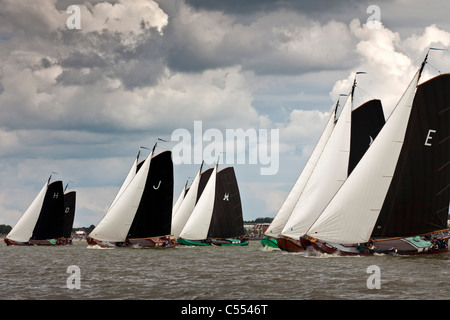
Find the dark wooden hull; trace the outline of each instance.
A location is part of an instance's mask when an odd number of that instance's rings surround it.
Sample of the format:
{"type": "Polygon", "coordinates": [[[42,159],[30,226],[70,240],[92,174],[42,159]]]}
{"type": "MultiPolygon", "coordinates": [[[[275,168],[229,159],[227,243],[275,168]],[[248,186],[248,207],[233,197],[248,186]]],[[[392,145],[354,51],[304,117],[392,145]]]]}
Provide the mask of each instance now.
{"type": "Polygon", "coordinates": [[[176,245],[170,237],[166,236],[160,236],[158,237],[136,238],[127,239],[125,242],[117,242],[101,241],[96,239],[90,238],[86,239],[89,245],[96,245],[102,248],[122,248],[126,247],[141,248],[154,248],[163,249],[172,248],[176,245]]]}
{"type": "Polygon", "coordinates": [[[175,244],[170,237],[149,237],[147,238],[132,238],[128,239],[129,241],[129,246],[141,248],[161,248],[159,249],[174,248],[175,244]]]}
{"type": "Polygon", "coordinates": [[[281,238],[277,238],[277,244],[280,249],[284,251],[291,252],[303,252],[304,250],[303,246],[302,246],[300,241],[292,238],[283,237],[281,238]]]}
{"type": "Polygon", "coordinates": [[[72,243],[72,239],[60,238],[56,239],[40,240],[34,240],[32,239],[27,242],[17,242],[7,238],[5,238],[4,241],[7,246],[52,246],[71,245],[72,243]]]}
{"type": "Polygon", "coordinates": [[[249,244],[248,239],[246,238],[239,239],[239,238],[216,239],[196,240],[189,240],[181,238],[177,239],[178,244],[182,245],[195,246],[245,246],[249,244]]]}
{"type": "Polygon", "coordinates": [[[87,238],[86,239],[87,243],[92,246],[98,246],[102,248],[114,248],[119,247],[116,242],[101,241],[89,237],[87,238]]]}
{"type": "Polygon", "coordinates": [[[220,246],[244,246],[249,244],[247,238],[238,239],[236,238],[228,238],[226,239],[211,239],[211,245],[220,246]]]}
{"type": "Polygon", "coordinates": [[[337,249],[331,246],[327,246],[325,242],[321,242],[320,240],[312,240],[301,236],[300,241],[301,245],[304,249],[305,251],[322,253],[333,254],[337,253],[338,251],[337,249]]]}
{"type": "Polygon", "coordinates": [[[321,253],[334,254],[344,256],[383,254],[410,255],[436,254],[449,252],[448,243],[449,237],[442,238],[439,245],[434,242],[427,243],[420,245],[413,242],[411,237],[407,238],[394,238],[374,240],[371,246],[355,244],[353,245],[346,245],[332,244],[316,239],[309,239],[305,237],[301,237],[301,243],[304,249],[321,253]]]}

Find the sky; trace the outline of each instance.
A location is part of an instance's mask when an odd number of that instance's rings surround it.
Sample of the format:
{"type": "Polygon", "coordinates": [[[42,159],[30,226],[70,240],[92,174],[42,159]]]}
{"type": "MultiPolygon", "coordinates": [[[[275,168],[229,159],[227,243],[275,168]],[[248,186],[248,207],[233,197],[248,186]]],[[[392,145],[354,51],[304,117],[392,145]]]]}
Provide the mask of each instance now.
{"type": "MultiPolygon", "coordinates": [[[[199,158],[205,158],[205,168],[213,166],[220,156],[219,168],[234,166],[240,189],[244,220],[253,220],[259,217],[274,217],[300,173],[323,129],[333,107],[342,94],[349,93],[356,71],[367,72],[358,77],[357,101],[380,98],[387,118],[431,47],[450,48],[450,2],[446,0],[339,1],[249,0],[117,0],[113,1],[89,0],[80,2],[65,0],[0,0],[0,176],[0,224],[14,225],[50,176],[69,184],[67,189],[78,191],[74,227],[97,225],[116,194],[139,150],[143,156],[157,142],[156,152],[167,150],[192,150],[192,157],[174,165],[174,202],[187,181],[192,181],[200,165],[199,158]],[[254,134],[245,151],[234,154],[224,146],[237,147],[237,143],[225,133],[239,130],[254,134]]],[[[450,51],[431,51],[425,74],[429,77],[450,71],[450,51]]],[[[182,159],[179,153],[174,155],[174,160],[182,159]]]]}

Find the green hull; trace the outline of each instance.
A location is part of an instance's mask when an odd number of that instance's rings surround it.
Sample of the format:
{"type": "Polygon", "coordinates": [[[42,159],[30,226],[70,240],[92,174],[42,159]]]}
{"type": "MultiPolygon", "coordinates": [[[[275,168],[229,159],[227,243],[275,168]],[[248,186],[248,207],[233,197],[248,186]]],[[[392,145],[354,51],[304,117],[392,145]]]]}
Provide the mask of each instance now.
{"type": "Polygon", "coordinates": [[[202,240],[194,241],[181,238],[177,239],[178,244],[182,245],[197,246],[208,246],[212,245],[217,246],[243,246],[248,245],[248,240],[242,241],[238,239],[226,239],[226,241],[220,240],[202,240]]]}
{"type": "Polygon", "coordinates": [[[178,244],[182,245],[197,246],[209,246],[210,244],[205,242],[197,241],[193,241],[182,238],[178,238],[177,240],[178,244]]]}
{"type": "Polygon", "coordinates": [[[277,240],[274,238],[269,236],[265,236],[261,241],[261,244],[264,246],[266,246],[274,248],[279,248],[277,244],[277,240]]]}
{"type": "Polygon", "coordinates": [[[249,244],[248,241],[249,240],[242,241],[238,239],[225,239],[232,242],[230,243],[223,243],[217,244],[213,242],[214,245],[227,246],[244,246],[249,244]]]}

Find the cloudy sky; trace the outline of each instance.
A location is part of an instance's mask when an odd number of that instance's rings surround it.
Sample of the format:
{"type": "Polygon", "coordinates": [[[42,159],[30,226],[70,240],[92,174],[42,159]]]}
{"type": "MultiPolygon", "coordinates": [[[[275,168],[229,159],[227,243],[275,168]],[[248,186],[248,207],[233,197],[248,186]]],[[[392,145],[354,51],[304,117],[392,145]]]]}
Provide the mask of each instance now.
{"type": "MultiPolygon", "coordinates": [[[[262,131],[279,132],[279,138],[272,141],[272,165],[278,165],[275,174],[262,175],[261,168],[270,166],[258,156],[257,163],[225,161],[219,166],[234,165],[240,187],[245,220],[275,215],[301,171],[324,126],[333,105],[342,93],[348,93],[356,71],[368,72],[358,79],[359,99],[380,98],[387,117],[420,64],[430,46],[450,48],[450,2],[446,0],[421,1],[417,0],[372,1],[218,0],[89,0],[85,1],[53,0],[0,0],[0,224],[14,225],[52,172],[78,194],[75,228],[98,223],[118,190],[140,146],[152,147],[158,140],[157,153],[179,146],[179,141],[170,141],[176,129],[185,129],[202,142],[204,151],[210,142],[194,135],[194,121],[201,121],[202,133],[211,128],[225,136],[226,130],[242,129],[256,132],[258,140],[262,131]],[[80,29],[73,28],[76,11],[66,11],[70,5],[78,5],[80,29]],[[370,18],[379,18],[379,24],[367,24],[370,18]]],[[[450,71],[450,52],[432,50],[426,72],[431,76],[450,71]]],[[[200,163],[191,162],[175,165],[175,199],[188,178],[195,175],[200,163]]],[[[264,143],[260,141],[248,149],[261,148],[264,143]]]]}

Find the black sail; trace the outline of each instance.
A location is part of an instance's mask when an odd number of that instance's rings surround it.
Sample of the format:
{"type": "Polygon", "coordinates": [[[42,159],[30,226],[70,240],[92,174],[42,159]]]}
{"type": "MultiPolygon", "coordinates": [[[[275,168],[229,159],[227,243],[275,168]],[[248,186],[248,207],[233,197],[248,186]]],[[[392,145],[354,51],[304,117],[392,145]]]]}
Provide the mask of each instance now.
{"type": "Polygon", "coordinates": [[[64,212],[64,198],[63,185],[62,181],[56,181],[49,184],[43,202],[39,217],[33,231],[31,239],[38,240],[43,240],[57,238],[63,236],[64,212]]]}
{"type": "Polygon", "coordinates": [[[450,122],[450,74],[445,74],[436,77],[418,86],[414,100],[404,142],[389,190],[372,234],[375,237],[413,236],[447,228],[447,222],[450,194],[450,136],[449,132],[450,122]]]}
{"type": "Polygon", "coordinates": [[[352,117],[349,161],[348,172],[349,176],[378,134],[384,125],[385,119],[381,101],[377,99],[374,99],[366,102],[359,107],[352,111],[352,117]]]}
{"type": "Polygon", "coordinates": [[[76,196],[76,192],[74,191],[70,191],[72,192],[65,193],[64,196],[64,220],[63,233],[63,237],[68,238],[72,237],[71,236],[73,225],[75,213],[76,196]]]}
{"type": "Polygon", "coordinates": [[[165,151],[155,156],[151,159],[150,168],[141,200],[129,232],[128,238],[141,238],[166,235],[170,234],[171,227],[173,196],[173,164],[170,151],[165,151]]]}
{"type": "Polygon", "coordinates": [[[225,238],[236,237],[246,234],[243,225],[243,219],[241,202],[239,190],[235,174],[233,167],[227,167],[217,173],[214,208],[208,233],[208,238],[225,238]]]}

